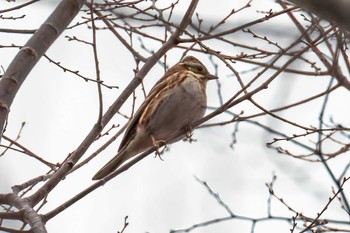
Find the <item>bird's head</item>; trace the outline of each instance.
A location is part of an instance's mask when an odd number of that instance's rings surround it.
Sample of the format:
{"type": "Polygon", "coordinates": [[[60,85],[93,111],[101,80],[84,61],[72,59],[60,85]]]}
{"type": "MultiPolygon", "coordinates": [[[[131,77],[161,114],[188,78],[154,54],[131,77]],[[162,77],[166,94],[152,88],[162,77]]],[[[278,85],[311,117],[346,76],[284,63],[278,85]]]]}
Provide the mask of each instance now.
{"type": "Polygon", "coordinates": [[[206,67],[196,58],[192,56],[187,56],[181,60],[178,64],[185,68],[186,69],[192,72],[200,79],[204,81],[212,80],[214,79],[218,79],[218,77],[214,75],[210,74],[206,67]]]}

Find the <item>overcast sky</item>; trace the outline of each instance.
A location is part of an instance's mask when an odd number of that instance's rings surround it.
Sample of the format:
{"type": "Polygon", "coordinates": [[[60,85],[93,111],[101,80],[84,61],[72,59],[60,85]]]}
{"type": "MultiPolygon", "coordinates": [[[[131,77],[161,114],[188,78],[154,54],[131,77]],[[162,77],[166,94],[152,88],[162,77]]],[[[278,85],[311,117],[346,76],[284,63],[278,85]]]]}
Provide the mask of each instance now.
{"type": "MultiPolygon", "coordinates": [[[[125,232],[140,232],[161,233],[189,227],[194,224],[230,215],[194,177],[198,177],[207,183],[238,216],[265,217],[267,213],[268,190],[265,184],[271,181],[273,174],[277,175],[275,186],[276,193],[292,206],[307,215],[315,216],[328,200],[333,184],[321,163],[309,163],[279,154],[264,145],[274,137],[250,123],[240,123],[237,135],[237,144],[231,149],[232,134],[235,126],[215,127],[195,130],[193,137],[198,141],[191,143],[181,141],[170,146],[168,151],[162,156],[163,161],[151,155],[72,206],[47,223],[49,233],[70,232],[115,232],[122,229],[124,217],[129,216],[128,220],[130,224],[125,232]]],[[[66,73],[43,57],[32,71],[18,93],[12,106],[5,135],[15,138],[22,122],[27,122],[19,141],[33,152],[54,163],[60,162],[80,144],[98,118],[97,89],[95,83],[87,82],[67,72],[66,73]]],[[[132,56],[125,50],[111,33],[106,31],[98,34],[101,75],[106,85],[119,85],[119,89],[103,89],[105,109],[115,100],[133,77],[134,62],[132,56]]],[[[46,53],[50,58],[87,76],[94,78],[94,66],[91,49],[87,45],[67,41],[64,36],[75,36],[91,41],[91,32],[84,27],[79,27],[65,32],[46,53]]],[[[312,77],[307,80],[285,75],[256,97],[262,105],[270,109],[325,90],[329,80],[312,77]]],[[[59,184],[49,195],[48,202],[42,209],[42,213],[46,213],[92,184],[91,178],[101,166],[116,154],[120,142],[120,138],[91,162],[59,184]]],[[[12,185],[19,184],[48,171],[46,167],[26,156],[10,151],[0,159],[0,192],[10,192],[12,185]]],[[[54,9],[56,5],[41,1],[27,8],[16,11],[11,15],[26,15],[26,20],[7,21],[0,19],[0,28],[37,29],[54,9]]],[[[233,8],[239,8],[245,1],[208,1],[200,1],[197,11],[208,23],[220,19],[233,8]]],[[[335,93],[326,115],[335,117],[341,123],[349,125],[348,98],[344,100],[345,90],[340,90],[335,93]]],[[[251,222],[232,220],[198,228],[195,233],[222,232],[250,232],[251,222]]],[[[321,101],[317,101],[289,112],[295,120],[302,124],[317,126],[321,101]]],[[[219,76],[222,83],[223,97],[228,98],[239,89],[238,83],[220,63],[219,76]]],[[[287,27],[282,20],[269,22],[257,30],[265,30],[287,42],[296,35],[282,28],[287,27]]],[[[267,221],[257,225],[255,232],[289,232],[290,224],[282,221],[267,221]]],[[[0,33],[0,45],[23,45],[31,35],[0,33]]],[[[253,9],[241,14],[239,19],[233,18],[228,24],[235,24],[250,18],[256,9],[267,10],[271,8],[280,9],[271,1],[263,7],[258,0],[253,9]]],[[[152,86],[164,73],[162,66],[156,65],[146,77],[145,87],[148,92],[152,86]]],[[[217,82],[208,82],[208,105],[214,107],[220,105],[217,93],[217,82]]],[[[6,69],[18,51],[14,48],[1,49],[0,64],[6,69]]],[[[280,216],[292,217],[292,213],[275,200],[272,204],[272,214],[280,216]]],[[[290,128],[270,117],[258,119],[263,123],[290,132],[290,128]]],[[[260,112],[246,102],[230,110],[236,113],[243,111],[247,113],[260,112]]],[[[180,59],[182,51],[175,50],[168,53],[168,64],[173,65],[180,59]]],[[[337,203],[331,206],[325,216],[342,217],[337,203]]],[[[184,0],[175,9],[175,18],[180,19],[187,6],[184,0]]],[[[207,56],[193,54],[200,58],[210,71],[214,73],[214,68],[207,56]]],[[[109,124],[123,124],[128,121],[118,114],[109,124]]],[[[233,118],[227,113],[210,121],[213,122],[233,118]]],[[[345,158],[330,162],[333,167],[343,166],[345,158]]],[[[137,92],[137,106],[144,100],[140,87],[137,92]]],[[[88,149],[86,156],[90,155],[105,139],[88,149]]],[[[240,54],[239,48],[222,48],[233,54],[240,54]]],[[[130,99],[121,111],[130,115],[130,99]]],[[[155,51],[161,44],[146,44],[155,51]]],[[[237,40],[247,40],[243,34],[237,33],[237,40]]],[[[6,2],[1,4],[4,9],[13,6],[6,2]]],[[[249,79],[252,74],[248,72],[241,77],[249,79]]],[[[242,72],[250,67],[235,67],[242,72]]],[[[80,14],[72,24],[82,20],[80,14]]]]}

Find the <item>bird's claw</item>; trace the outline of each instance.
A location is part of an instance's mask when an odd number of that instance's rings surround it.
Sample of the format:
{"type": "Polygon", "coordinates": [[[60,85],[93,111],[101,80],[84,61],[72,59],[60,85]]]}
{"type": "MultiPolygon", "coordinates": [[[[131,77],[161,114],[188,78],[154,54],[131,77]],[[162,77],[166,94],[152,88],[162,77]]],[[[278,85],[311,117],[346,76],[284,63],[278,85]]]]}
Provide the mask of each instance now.
{"type": "Polygon", "coordinates": [[[191,140],[191,139],[193,135],[193,131],[187,131],[185,134],[186,138],[191,140]]]}
{"type": "Polygon", "coordinates": [[[159,148],[160,150],[160,144],[164,145],[167,142],[164,140],[157,140],[151,135],[152,140],[153,144],[153,145],[155,148],[155,157],[157,157],[157,156],[163,161],[162,157],[161,156],[161,155],[164,151],[165,148],[160,151],[159,148]]]}
{"type": "Polygon", "coordinates": [[[185,137],[184,141],[189,141],[191,144],[194,140],[195,141],[197,140],[192,138],[193,134],[193,128],[190,126],[188,126],[184,129],[186,129],[185,135],[186,139],[185,137]]]}

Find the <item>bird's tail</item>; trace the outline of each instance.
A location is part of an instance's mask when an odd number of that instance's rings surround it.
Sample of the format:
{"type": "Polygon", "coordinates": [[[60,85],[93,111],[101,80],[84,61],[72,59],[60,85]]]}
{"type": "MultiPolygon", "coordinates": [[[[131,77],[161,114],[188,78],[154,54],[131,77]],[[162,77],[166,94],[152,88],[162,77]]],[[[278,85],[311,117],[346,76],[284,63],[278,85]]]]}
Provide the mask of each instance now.
{"type": "Polygon", "coordinates": [[[106,164],[93,176],[92,180],[98,180],[103,178],[114,171],[118,168],[127,160],[133,156],[125,150],[121,150],[117,155],[106,164]]]}

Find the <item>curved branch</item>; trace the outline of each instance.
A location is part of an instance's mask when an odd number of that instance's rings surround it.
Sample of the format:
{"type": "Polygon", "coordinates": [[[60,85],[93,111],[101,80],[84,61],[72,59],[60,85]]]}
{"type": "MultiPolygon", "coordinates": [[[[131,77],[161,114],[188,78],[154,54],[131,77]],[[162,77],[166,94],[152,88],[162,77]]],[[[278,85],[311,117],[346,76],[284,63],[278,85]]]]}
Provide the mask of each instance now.
{"type": "Polygon", "coordinates": [[[15,97],[17,92],[29,73],[43,55],[52,44],[65,29],[68,25],[78,13],[83,4],[84,0],[63,0],[45,22],[41,26],[18,53],[11,63],[0,81],[0,136],[1,136],[11,105],[15,97]]]}
{"type": "Polygon", "coordinates": [[[27,199],[23,199],[18,196],[15,194],[0,194],[0,203],[15,206],[21,213],[21,220],[24,222],[28,223],[31,227],[32,232],[37,233],[45,233],[47,232],[45,226],[45,225],[41,218],[36,211],[32,208],[30,203],[27,199]]]}
{"type": "MultiPolygon", "coordinates": [[[[164,54],[172,48],[177,45],[179,37],[191,21],[192,16],[199,0],[192,0],[190,5],[181,22],[179,27],[169,39],[155,54],[148,58],[144,65],[117,99],[110,107],[107,111],[102,117],[101,122],[95,124],[89,133],[83,141],[70,157],[53,176],[50,180],[31,196],[28,198],[34,206],[41,200],[64,178],[83,155],[89,147],[94,141],[101,131],[108,123],[111,119],[118,111],[127,99],[141,82],[146,75],[150,70],[158,61],[164,54]]],[[[70,205],[68,205],[64,208],[66,208],[70,205]]]]}
{"type": "Polygon", "coordinates": [[[331,0],[333,1],[325,0],[289,0],[304,9],[310,11],[314,13],[320,17],[327,19],[329,21],[334,22],[341,27],[349,32],[350,32],[350,20],[349,16],[350,6],[350,2],[345,0],[331,0]]]}

